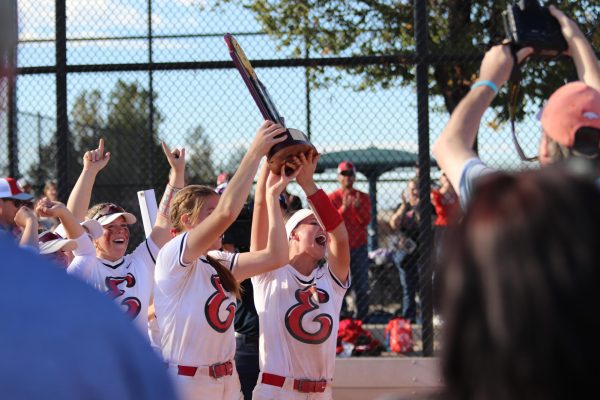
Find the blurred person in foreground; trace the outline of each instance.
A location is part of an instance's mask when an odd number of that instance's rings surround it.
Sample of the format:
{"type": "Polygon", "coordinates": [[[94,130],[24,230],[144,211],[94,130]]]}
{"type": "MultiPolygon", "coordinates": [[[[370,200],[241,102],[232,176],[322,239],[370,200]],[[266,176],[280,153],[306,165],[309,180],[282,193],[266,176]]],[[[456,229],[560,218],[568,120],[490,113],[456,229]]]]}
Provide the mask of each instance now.
{"type": "MultiPolygon", "coordinates": [[[[555,7],[550,6],[550,12],[558,21],[568,46],[566,54],[572,57],[577,70],[579,81],[566,84],[555,91],[549,99],[542,113],[541,122],[543,132],[539,147],[538,158],[542,166],[566,159],[575,158],[590,160],[595,166],[597,175],[600,175],[600,92],[600,68],[594,50],[576,24],[555,7]]],[[[499,45],[491,48],[485,55],[481,65],[479,79],[453,112],[449,121],[444,130],[433,146],[433,153],[439,165],[459,193],[461,204],[466,205],[475,183],[481,176],[494,171],[479,159],[473,149],[482,116],[491,103],[497,91],[510,77],[514,62],[509,45],[499,45]]],[[[516,55],[518,62],[522,61],[534,52],[530,47],[519,50],[516,55]]]]}
{"type": "Polygon", "coordinates": [[[591,179],[574,176],[564,168],[550,167],[543,170],[522,172],[517,174],[496,173],[484,176],[475,188],[462,224],[451,226],[441,262],[438,266],[441,312],[444,320],[442,354],[441,360],[443,379],[446,384],[444,399],[512,399],[557,399],[584,398],[595,391],[600,347],[595,327],[600,325],[597,292],[600,282],[600,207],[600,191],[591,179]]]}
{"type": "Polygon", "coordinates": [[[0,312],[3,317],[3,327],[0,333],[0,385],[3,399],[90,399],[97,398],[126,399],[175,399],[175,394],[164,367],[141,336],[129,322],[107,298],[81,282],[69,276],[39,256],[19,248],[5,236],[0,235],[0,252],[3,256],[0,270],[5,281],[13,283],[6,285],[0,293],[0,312]]]}

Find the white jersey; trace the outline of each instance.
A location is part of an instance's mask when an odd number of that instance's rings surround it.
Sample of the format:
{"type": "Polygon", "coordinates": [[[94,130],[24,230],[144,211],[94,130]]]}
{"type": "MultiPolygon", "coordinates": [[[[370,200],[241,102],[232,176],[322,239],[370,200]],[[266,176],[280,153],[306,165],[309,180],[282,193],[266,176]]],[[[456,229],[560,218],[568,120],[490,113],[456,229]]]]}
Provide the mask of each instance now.
{"type": "Polygon", "coordinates": [[[315,268],[309,276],[302,275],[289,264],[278,269],[252,278],[254,290],[254,301],[259,318],[260,336],[259,343],[260,365],[261,371],[295,379],[326,380],[333,379],[339,316],[344,295],[350,284],[350,278],[345,285],[333,274],[327,264],[320,268],[315,268]]]}
{"type": "MultiPolygon", "coordinates": [[[[163,358],[167,362],[178,365],[202,367],[233,360],[235,352],[235,341],[233,323],[236,306],[236,297],[223,288],[216,271],[203,256],[189,264],[183,263],[182,256],[188,234],[184,233],[170,240],[159,252],[155,276],[154,302],[160,331],[163,358]]],[[[208,254],[219,261],[232,272],[237,262],[237,254],[218,251],[212,251],[208,254]]]]}
{"type": "Polygon", "coordinates": [[[153,288],[153,278],[156,256],[158,248],[151,239],[147,238],[131,253],[118,260],[113,262],[96,257],[94,262],[73,263],[67,268],[67,272],[81,278],[108,296],[123,307],[124,311],[129,315],[142,332],[147,333],[148,309],[153,288]]]}

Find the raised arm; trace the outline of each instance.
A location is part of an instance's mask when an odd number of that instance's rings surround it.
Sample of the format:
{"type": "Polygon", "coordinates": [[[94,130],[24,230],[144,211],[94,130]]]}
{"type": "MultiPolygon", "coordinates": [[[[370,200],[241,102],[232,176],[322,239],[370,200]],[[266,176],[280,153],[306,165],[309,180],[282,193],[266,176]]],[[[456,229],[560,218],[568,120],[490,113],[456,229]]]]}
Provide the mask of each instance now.
{"type": "Polygon", "coordinates": [[[169,181],[166,187],[160,203],[155,223],[152,231],[150,237],[155,244],[161,249],[172,237],[170,230],[172,228],[169,215],[170,205],[172,200],[177,192],[183,188],[185,184],[185,148],[169,150],[165,143],[162,141],[162,147],[168,162],[171,167],[171,172],[169,176],[169,181]]]}
{"type": "Polygon", "coordinates": [[[261,274],[265,273],[287,264],[289,257],[288,241],[286,235],[285,227],[283,221],[283,217],[279,203],[279,196],[286,187],[288,183],[298,175],[301,169],[297,169],[290,177],[285,175],[285,164],[281,170],[281,174],[278,175],[268,172],[265,197],[266,207],[265,211],[268,216],[268,226],[267,230],[264,234],[266,243],[264,248],[259,250],[240,254],[237,268],[233,272],[235,277],[239,281],[261,274]]]}
{"type": "Polygon", "coordinates": [[[21,229],[20,247],[26,247],[37,250],[39,249],[38,242],[38,222],[37,217],[33,210],[25,206],[21,206],[17,212],[14,219],[15,224],[21,229]]]}
{"type": "Polygon", "coordinates": [[[301,153],[300,157],[302,168],[296,180],[307,196],[308,201],[317,218],[328,234],[328,260],[329,266],[336,277],[343,282],[347,282],[349,273],[350,263],[350,251],[348,233],[342,217],[336,209],[327,195],[315,184],[313,176],[319,159],[319,155],[309,152],[308,157],[301,153]]]}
{"type": "Polygon", "coordinates": [[[550,13],[558,20],[564,37],[568,45],[567,53],[572,57],[577,70],[579,79],[600,92],[600,69],[596,55],[592,47],[581,31],[577,24],[554,6],[552,4],[549,8],[550,13]]]}
{"type": "Polygon", "coordinates": [[[70,195],[67,203],[67,207],[78,221],[83,221],[89,208],[92,191],[97,174],[107,165],[110,159],[110,152],[104,152],[104,140],[100,138],[99,144],[97,149],[91,150],[86,152],[83,157],[83,169],[70,195]]]}
{"type": "Polygon", "coordinates": [[[264,249],[267,245],[268,225],[269,221],[268,217],[266,199],[266,186],[267,178],[269,175],[268,163],[265,162],[260,169],[255,192],[251,231],[250,250],[252,252],[264,249]]]}
{"type": "Polygon", "coordinates": [[[69,239],[76,239],[85,233],[85,229],[81,226],[79,222],[63,203],[50,201],[48,198],[41,198],[36,207],[36,212],[43,217],[47,217],[58,218],[62,224],[69,239]]]}
{"type": "Polygon", "coordinates": [[[395,230],[399,228],[403,217],[406,212],[408,208],[407,202],[403,201],[396,211],[394,213],[390,219],[389,224],[391,228],[395,230]]]}
{"type": "MultiPolygon", "coordinates": [[[[463,166],[467,160],[476,157],[473,147],[478,131],[482,116],[491,103],[496,94],[488,85],[481,85],[471,90],[461,101],[452,114],[449,121],[441,134],[434,144],[432,150],[438,164],[447,176],[455,189],[458,189],[463,166]]],[[[489,81],[499,89],[509,78],[513,67],[513,58],[510,51],[510,47],[506,45],[498,45],[491,48],[485,55],[480,67],[479,82],[489,81]]],[[[533,48],[525,48],[518,51],[517,58],[519,63],[533,52],[533,48]]]]}
{"type": "Polygon", "coordinates": [[[197,225],[190,231],[182,257],[185,263],[189,263],[206,253],[208,249],[236,219],[248,195],[261,158],[266,155],[271,147],[285,139],[284,135],[278,138],[274,138],[285,132],[285,128],[271,121],[265,121],[259,129],[248,151],[242,160],[237,170],[220,199],[218,204],[212,213],[201,223],[197,225]]]}

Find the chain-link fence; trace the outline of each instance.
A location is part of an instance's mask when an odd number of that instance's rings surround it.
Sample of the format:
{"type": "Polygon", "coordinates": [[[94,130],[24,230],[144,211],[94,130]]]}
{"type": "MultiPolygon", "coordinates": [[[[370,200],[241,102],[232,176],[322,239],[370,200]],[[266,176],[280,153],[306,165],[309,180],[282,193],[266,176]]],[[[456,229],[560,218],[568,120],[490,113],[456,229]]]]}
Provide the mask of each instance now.
{"type": "MultiPolygon", "coordinates": [[[[446,124],[450,112],[473,83],[485,46],[503,36],[500,13],[506,5],[456,1],[426,2],[386,1],[240,1],[178,0],[117,1],[13,0],[19,16],[19,40],[15,57],[17,80],[12,86],[7,113],[3,112],[0,161],[1,174],[27,178],[39,195],[46,180],[57,179],[61,201],[65,201],[80,172],[82,155],[103,137],[111,154],[110,164],[97,178],[91,202],[113,201],[138,214],[136,191],[154,187],[160,197],[168,176],[168,166],[159,142],[188,149],[188,182],[214,185],[220,172],[234,172],[262,120],[259,111],[230,59],[222,34],[232,32],[247,54],[289,126],[304,131],[322,155],[317,182],[329,194],[340,187],[337,163],[350,160],[356,168],[355,188],[369,195],[371,203],[362,216],[371,222],[352,231],[354,262],[364,256],[365,287],[358,286],[347,303],[347,312],[358,312],[377,338],[383,341],[383,327],[394,314],[412,320],[416,338],[414,350],[431,356],[437,343],[435,339],[431,263],[436,253],[435,236],[444,230],[440,216],[456,200],[441,181],[429,148],[446,124]]],[[[516,130],[527,153],[535,154],[539,133],[535,117],[545,96],[562,80],[551,75],[556,70],[570,77],[570,64],[560,61],[532,64],[523,78],[524,99],[516,130]]],[[[505,118],[506,95],[500,95],[496,108],[485,115],[477,143],[481,157],[493,166],[512,169],[524,167],[514,152],[505,118]]],[[[563,8],[584,22],[591,22],[581,6],[565,3],[563,8]]],[[[306,205],[306,198],[295,183],[287,189],[306,205]]],[[[141,241],[141,225],[132,232],[132,245],[141,241]]]]}

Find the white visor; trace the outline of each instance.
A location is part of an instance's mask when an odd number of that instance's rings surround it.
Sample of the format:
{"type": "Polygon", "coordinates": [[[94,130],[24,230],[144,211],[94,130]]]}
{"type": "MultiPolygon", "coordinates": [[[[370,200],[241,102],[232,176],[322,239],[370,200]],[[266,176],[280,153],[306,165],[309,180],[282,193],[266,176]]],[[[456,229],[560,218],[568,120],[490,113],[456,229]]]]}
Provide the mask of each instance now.
{"type": "Polygon", "coordinates": [[[289,239],[293,230],[297,227],[297,225],[309,216],[314,215],[313,211],[309,209],[300,209],[293,214],[286,223],[285,226],[287,237],[289,239]]]}
{"type": "Polygon", "coordinates": [[[47,231],[39,234],[39,242],[38,240],[39,250],[40,254],[51,254],[60,251],[72,251],[77,248],[77,243],[75,240],[67,239],[62,238],[53,232],[47,231]]]}
{"type": "Polygon", "coordinates": [[[122,216],[124,217],[127,224],[130,225],[136,223],[137,219],[133,214],[126,212],[119,212],[115,213],[102,216],[96,219],[102,226],[107,225],[114,221],[120,217],[122,216]]]}

